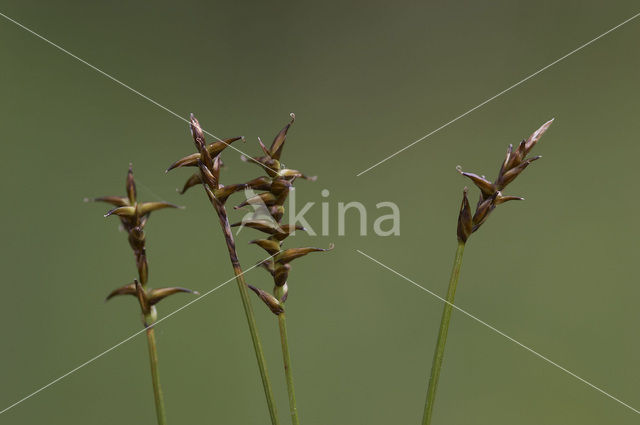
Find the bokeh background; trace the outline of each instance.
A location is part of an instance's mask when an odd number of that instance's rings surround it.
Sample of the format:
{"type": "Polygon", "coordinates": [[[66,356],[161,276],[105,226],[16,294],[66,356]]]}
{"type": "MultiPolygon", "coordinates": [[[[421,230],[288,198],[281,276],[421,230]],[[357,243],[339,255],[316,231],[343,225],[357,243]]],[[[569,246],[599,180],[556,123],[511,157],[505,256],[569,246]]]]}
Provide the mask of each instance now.
{"type": "MultiPolygon", "coordinates": [[[[509,187],[509,193],[528,199],[499,208],[467,247],[456,304],[632,405],[640,407],[638,244],[638,200],[640,21],[635,20],[361,177],[357,173],[638,12],[637,2],[560,1],[428,2],[93,2],[3,1],[0,11],[185,117],[195,111],[205,129],[221,137],[247,136],[243,151],[258,153],[257,136],[269,141],[295,111],[297,118],[285,148],[285,164],[320,177],[317,182],[297,182],[297,200],[317,202],[307,218],[319,228],[321,189],[329,189],[331,235],[311,237],[299,233],[287,246],[337,244],[333,252],[297,260],[290,278],[289,329],[301,419],[306,425],[419,424],[442,303],[355,252],[361,250],[443,296],[455,247],[456,216],[465,180],[454,171],[456,165],[494,178],[507,145],[519,141],[552,116],[557,120],[534,152],[545,156],[509,187]],[[378,201],[394,201],[402,208],[400,237],[359,236],[356,215],[350,217],[345,237],[337,235],[337,202],[360,201],[368,207],[370,234],[378,201]]],[[[165,166],[194,149],[185,123],[2,18],[0,22],[1,205],[0,409],[7,406],[141,329],[134,298],[103,303],[105,294],[135,277],[133,257],[115,219],[104,219],[105,205],[82,203],[84,197],[123,194],[127,165],[133,162],[141,199],[171,201],[187,206],[186,210],[155,213],[147,227],[150,285],[180,284],[205,292],[233,276],[217,222],[203,194],[195,190],[182,197],[174,191],[190,173],[184,170],[164,175],[165,166]]],[[[433,424],[638,424],[638,415],[463,315],[454,312],[433,424]]],[[[161,373],[170,424],[267,424],[267,412],[237,290],[232,283],[158,325],[161,373]]],[[[144,335],[136,338],[0,416],[2,424],[154,424],[155,418],[144,335]]],[[[288,421],[277,324],[270,312],[254,302],[283,421],[288,421]]],[[[245,181],[260,174],[231,150],[224,153],[226,182],[245,181]]],[[[264,256],[262,251],[245,243],[259,234],[248,229],[238,236],[240,259],[246,268],[264,256]]],[[[191,300],[177,295],[159,305],[161,317],[191,300]]],[[[247,281],[268,289],[270,280],[262,270],[248,272],[247,281]]]]}

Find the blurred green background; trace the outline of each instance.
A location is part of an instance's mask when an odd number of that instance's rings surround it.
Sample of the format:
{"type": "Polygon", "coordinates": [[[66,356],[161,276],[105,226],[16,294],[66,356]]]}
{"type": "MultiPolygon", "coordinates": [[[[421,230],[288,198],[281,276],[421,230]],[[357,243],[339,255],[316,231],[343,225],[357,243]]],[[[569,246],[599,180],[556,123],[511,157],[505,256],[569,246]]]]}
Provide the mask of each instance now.
{"type": "MultiPolygon", "coordinates": [[[[333,252],[297,260],[290,277],[289,328],[301,419],[305,425],[419,424],[442,303],[356,253],[357,248],[444,296],[455,246],[455,225],[464,179],[455,172],[456,165],[494,178],[508,143],[516,143],[552,116],[557,120],[534,152],[543,155],[507,191],[528,200],[499,208],[468,245],[456,304],[635,407],[640,407],[638,245],[637,169],[640,97],[640,20],[632,22],[359,178],[357,173],[638,12],[637,2],[556,1],[434,2],[96,2],[2,1],[1,11],[181,115],[196,113],[205,129],[221,137],[247,136],[247,143],[237,148],[258,154],[257,135],[269,141],[295,111],[297,117],[283,154],[286,165],[320,177],[316,183],[298,181],[297,200],[321,202],[320,190],[330,189],[331,236],[310,237],[299,233],[286,246],[337,244],[333,252]],[[394,201],[402,208],[400,237],[359,236],[354,214],[343,237],[336,234],[337,202],[362,201],[369,209],[370,232],[378,201],[394,201]]],[[[205,292],[232,276],[218,224],[203,194],[196,189],[181,198],[175,191],[189,174],[184,169],[165,176],[163,170],[174,160],[194,150],[185,123],[4,19],[0,19],[1,97],[2,271],[0,375],[0,410],[141,329],[134,298],[102,303],[105,294],[135,277],[133,257],[115,219],[103,219],[106,206],[82,203],[84,197],[123,194],[127,164],[133,162],[141,199],[178,202],[188,209],[155,213],[146,227],[151,286],[179,284],[205,292]]],[[[638,415],[465,316],[454,312],[433,424],[638,424],[638,415]]],[[[237,290],[231,283],[157,326],[161,373],[170,424],[266,424],[269,419],[237,290]]],[[[145,341],[141,335],[0,416],[2,424],[153,424],[155,420],[145,341]]],[[[260,304],[254,303],[283,422],[289,422],[276,319],[260,304]]],[[[225,151],[225,182],[240,182],[259,175],[258,168],[225,151]]],[[[264,256],[262,251],[245,243],[259,234],[246,229],[238,237],[240,259],[246,268],[264,256]]],[[[175,295],[158,307],[161,317],[191,299],[175,295]]],[[[268,289],[270,280],[262,270],[248,272],[247,281],[268,289]]],[[[316,204],[307,217],[319,227],[320,207],[316,204]]]]}

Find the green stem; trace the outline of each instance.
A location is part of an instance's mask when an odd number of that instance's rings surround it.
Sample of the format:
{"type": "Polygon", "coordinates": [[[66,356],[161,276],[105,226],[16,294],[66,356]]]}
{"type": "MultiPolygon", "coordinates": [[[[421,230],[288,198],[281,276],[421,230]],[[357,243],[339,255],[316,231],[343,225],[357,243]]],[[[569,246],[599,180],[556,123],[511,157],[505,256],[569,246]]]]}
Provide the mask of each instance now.
{"type": "MultiPolygon", "coordinates": [[[[280,331],[284,368],[286,378],[289,401],[290,412],[293,425],[300,425],[298,414],[294,386],[288,342],[288,338],[285,313],[283,312],[278,315],[279,327],[280,331]]],[[[276,296],[279,300],[282,296],[282,287],[276,287],[276,296]]]]}
{"type": "Polygon", "coordinates": [[[153,327],[147,327],[146,331],[148,344],[152,379],[154,391],[155,404],[157,416],[158,425],[166,425],[166,416],[160,383],[158,369],[158,358],[156,344],[155,333],[153,327]]]}
{"type": "Polygon", "coordinates": [[[272,425],[279,425],[279,422],[275,400],[267,369],[264,353],[258,332],[255,317],[241,267],[237,255],[234,241],[225,208],[217,200],[209,198],[217,213],[224,235],[229,254],[230,259],[235,275],[251,337],[262,381],[272,425]]]}
{"type": "Polygon", "coordinates": [[[458,241],[453,268],[451,274],[446,300],[443,311],[431,371],[428,387],[424,415],[422,425],[430,425],[438,382],[440,373],[442,366],[447,335],[452,313],[454,300],[460,272],[465,244],[464,242],[458,241]]]}

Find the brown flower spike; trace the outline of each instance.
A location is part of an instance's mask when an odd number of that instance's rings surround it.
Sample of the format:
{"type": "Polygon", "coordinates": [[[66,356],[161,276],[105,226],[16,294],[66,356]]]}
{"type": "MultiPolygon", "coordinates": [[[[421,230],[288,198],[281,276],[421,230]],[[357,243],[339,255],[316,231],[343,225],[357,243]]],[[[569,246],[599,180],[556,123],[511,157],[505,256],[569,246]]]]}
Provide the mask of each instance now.
{"type": "Polygon", "coordinates": [[[138,298],[143,315],[145,327],[151,325],[157,318],[154,305],[167,296],[180,292],[184,292],[197,294],[197,292],[182,287],[172,287],[156,289],[146,288],[149,273],[146,252],[144,227],[153,211],[168,208],[179,208],[178,206],[165,202],[138,202],[135,182],[131,165],[130,164],[126,182],[126,190],[127,196],[123,197],[111,196],[96,198],[92,201],[109,203],[116,206],[105,214],[105,218],[114,215],[119,217],[123,229],[127,232],[129,243],[134,253],[139,278],[133,282],[111,292],[106,299],[108,300],[117,295],[132,295],[138,298]]]}
{"type": "Polygon", "coordinates": [[[522,140],[515,150],[511,144],[508,149],[506,156],[499,171],[498,176],[493,183],[484,177],[473,173],[463,172],[460,167],[456,168],[462,175],[471,179],[480,191],[480,197],[473,215],[467,196],[467,187],[463,192],[463,198],[458,220],[457,235],[459,241],[466,242],[470,235],[479,229],[497,205],[513,200],[523,200],[524,198],[513,196],[506,196],[502,194],[502,190],[518,176],[532,162],[540,158],[540,156],[526,157],[552,123],[553,119],[545,123],[531,135],[528,139],[522,140]]]}
{"type": "Polygon", "coordinates": [[[275,137],[269,149],[258,139],[259,144],[265,156],[247,160],[261,165],[267,175],[252,180],[245,185],[253,189],[265,191],[252,198],[248,199],[234,208],[238,209],[258,202],[267,206],[273,220],[265,220],[245,221],[232,224],[232,226],[247,226],[267,234],[266,238],[254,240],[249,243],[258,245],[273,257],[259,264],[271,274],[275,285],[273,295],[253,286],[248,285],[270,309],[274,314],[278,315],[284,312],[284,304],[288,296],[288,287],[287,283],[292,261],[313,252],[327,251],[333,249],[333,244],[327,249],[310,247],[306,248],[292,248],[283,250],[282,246],[286,238],[297,230],[305,230],[300,226],[295,226],[281,223],[284,213],[284,205],[295,180],[299,178],[315,181],[316,177],[308,177],[299,171],[286,168],[280,161],[288,132],[295,119],[295,115],[291,113],[291,120],[275,137]]]}

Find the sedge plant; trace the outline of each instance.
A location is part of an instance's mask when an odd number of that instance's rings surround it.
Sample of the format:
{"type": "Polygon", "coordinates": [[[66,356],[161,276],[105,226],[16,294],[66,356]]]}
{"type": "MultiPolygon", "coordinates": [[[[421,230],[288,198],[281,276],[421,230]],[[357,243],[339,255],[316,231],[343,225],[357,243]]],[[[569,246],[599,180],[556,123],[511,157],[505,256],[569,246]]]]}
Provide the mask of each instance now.
{"type": "Polygon", "coordinates": [[[196,167],[197,171],[188,179],[180,192],[184,193],[193,186],[201,185],[218,217],[236,280],[256,357],[272,425],[279,425],[279,420],[271,383],[268,373],[265,357],[258,331],[256,321],[244,276],[238,257],[235,243],[225,206],[226,202],[230,195],[248,186],[244,184],[223,185],[220,181],[220,170],[222,166],[220,155],[224,149],[234,142],[244,138],[238,137],[214,142],[210,144],[206,143],[204,133],[197,119],[191,113],[190,120],[190,129],[197,152],[182,158],[172,164],[166,171],[182,167],[196,167]]]}
{"type": "Polygon", "coordinates": [[[332,244],[328,249],[308,247],[283,249],[283,244],[285,239],[297,230],[305,230],[300,226],[283,223],[284,204],[295,180],[299,178],[315,181],[315,177],[308,177],[296,170],[287,168],[281,163],[281,157],[288,132],[296,117],[291,113],[291,120],[275,137],[269,149],[258,139],[264,155],[246,160],[260,165],[267,174],[247,182],[248,188],[261,191],[235,207],[237,209],[248,206],[253,207],[255,211],[251,217],[231,226],[246,226],[265,233],[264,237],[250,242],[265,250],[271,256],[259,264],[270,273],[274,283],[273,294],[251,285],[248,286],[268,307],[278,320],[285,376],[287,387],[291,420],[293,425],[299,425],[300,423],[296,400],[284,304],[289,294],[288,279],[292,261],[310,253],[331,250],[332,244]]]}
{"type": "Polygon", "coordinates": [[[158,425],[166,425],[167,423],[163,397],[159,378],[157,346],[154,328],[157,318],[156,304],[163,299],[171,295],[182,292],[199,294],[195,291],[180,287],[169,287],[154,289],[147,286],[149,271],[146,252],[146,241],[144,228],[148,221],[150,214],[154,211],[167,208],[177,208],[177,206],[166,202],[138,202],[135,182],[131,166],[130,165],[126,181],[126,197],[110,196],[96,198],[92,201],[109,203],[115,207],[106,213],[104,217],[119,216],[121,227],[127,233],[129,245],[133,251],[137,269],[138,277],[132,282],[112,291],[105,300],[121,295],[131,295],[137,298],[141,309],[143,325],[146,331],[156,413],[158,425]]]}
{"type": "Polygon", "coordinates": [[[554,121],[550,120],[544,124],[528,138],[522,141],[515,149],[510,145],[495,181],[491,182],[483,176],[462,171],[460,167],[457,168],[460,173],[471,180],[480,191],[479,200],[473,213],[467,195],[467,188],[464,189],[462,202],[458,217],[457,232],[457,247],[440,325],[434,354],[431,369],[422,424],[430,425],[434,408],[437,387],[444,358],[444,354],[448,331],[451,319],[452,310],[461,269],[464,250],[469,237],[481,227],[496,206],[512,200],[523,200],[523,198],[503,195],[502,191],[526,168],[541,156],[528,157],[529,153],[554,121]]]}

